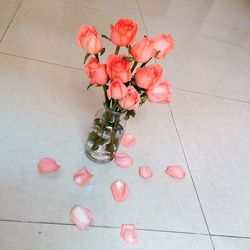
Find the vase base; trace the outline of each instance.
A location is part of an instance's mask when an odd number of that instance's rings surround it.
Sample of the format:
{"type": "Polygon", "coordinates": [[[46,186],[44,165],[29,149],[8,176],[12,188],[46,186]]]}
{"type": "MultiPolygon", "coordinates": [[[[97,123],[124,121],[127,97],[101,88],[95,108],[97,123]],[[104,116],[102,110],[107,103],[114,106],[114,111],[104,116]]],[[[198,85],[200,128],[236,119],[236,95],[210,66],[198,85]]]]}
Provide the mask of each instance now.
{"type": "Polygon", "coordinates": [[[89,153],[86,149],[85,151],[85,154],[89,160],[90,160],[95,163],[100,164],[106,164],[112,161],[113,159],[108,158],[104,159],[99,159],[95,158],[90,154],[89,153]]]}

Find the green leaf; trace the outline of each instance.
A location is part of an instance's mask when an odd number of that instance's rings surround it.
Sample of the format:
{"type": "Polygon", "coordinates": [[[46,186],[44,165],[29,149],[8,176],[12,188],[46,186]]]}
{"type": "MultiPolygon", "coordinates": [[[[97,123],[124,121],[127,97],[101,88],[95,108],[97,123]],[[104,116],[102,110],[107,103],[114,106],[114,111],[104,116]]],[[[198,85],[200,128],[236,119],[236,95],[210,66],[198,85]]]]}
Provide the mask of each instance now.
{"type": "Polygon", "coordinates": [[[141,96],[141,100],[140,105],[142,105],[147,101],[147,97],[145,93],[144,92],[141,96]]]}
{"type": "Polygon", "coordinates": [[[131,47],[131,45],[129,45],[125,47],[127,48],[129,53],[130,53],[131,47]]]}
{"type": "Polygon", "coordinates": [[[123,57],[123,60],[131,62],[135,61],[134,60],[134,58],[132,57],[127,56],[129,57],[123,57]]]}
{"type": "Polygon", "coordinates": [[[110,41],[112,40],[107,36],[103,34],[100,36],[102,37],[110,41]]]}
{"type": "Polygon", "coordinates": [[[90,84],[87,86],[87,90],[91,87],[95,86],[93,85],[95,84],[90,84]]]}
{"type": "Polygon", "coordinates": [[[105,52],[105,48],[102,48],[100,52],[100,56],[104,54],[105,52]]]}
{"type": "Polygon", "coordinates": [[[157,57],[160,53],[162,51],[158,50],[156,53],[155,57],[157,57]]]}
{"type": "Polygon", "coordinates": [[[88,140],[93,141],[95,141],[98,136],[96,133],[96,132],[93,131],[89,134],[88,139],[88,140]]]}
{"type": "Polygon", "coordinates": [[[125,115],[124,119],[127,120],[131,117],[129,116],[134,117],[135,117],[135,111],[134,110],[131,110],[127,111],[127,113],[125,115]]]}
{"type": "Polygon", "coordinates": [[[84,60],[84,64],[85,64],[88,58],[91,54],[90,53],[86,53],[84,60]]]}

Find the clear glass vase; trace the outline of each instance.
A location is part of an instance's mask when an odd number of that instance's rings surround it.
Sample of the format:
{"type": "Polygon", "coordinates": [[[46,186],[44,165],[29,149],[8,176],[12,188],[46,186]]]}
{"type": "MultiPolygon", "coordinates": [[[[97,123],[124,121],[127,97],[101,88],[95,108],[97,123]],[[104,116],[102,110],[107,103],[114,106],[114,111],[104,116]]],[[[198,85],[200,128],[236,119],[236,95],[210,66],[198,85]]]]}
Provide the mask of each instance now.
{"type": "Polygon", "coordinates": [[[123,118],[125,117],[123,113],[113,111],[107,108],[103,108],[96,113],[95,118],[86,142],[85,147],[85,153],[88,158],[93,161],[97,163],[107,163],[113,160],[120,144],[120,140],[124,133],[126,124],[126,120],[123,118]]]}

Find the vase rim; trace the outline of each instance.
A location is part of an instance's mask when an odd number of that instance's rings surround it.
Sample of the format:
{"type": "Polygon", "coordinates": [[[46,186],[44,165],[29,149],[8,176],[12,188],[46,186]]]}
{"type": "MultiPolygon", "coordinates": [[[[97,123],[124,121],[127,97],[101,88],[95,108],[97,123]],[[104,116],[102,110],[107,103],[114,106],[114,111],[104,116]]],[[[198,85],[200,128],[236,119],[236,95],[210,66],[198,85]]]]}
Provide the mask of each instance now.
{"type": "Polygon", "coordinates": [[[122,115],[125,113],[123,112],[115,111],[111,109],[104,105],[104,109],[109,112],[115,115],[122,115]]]}

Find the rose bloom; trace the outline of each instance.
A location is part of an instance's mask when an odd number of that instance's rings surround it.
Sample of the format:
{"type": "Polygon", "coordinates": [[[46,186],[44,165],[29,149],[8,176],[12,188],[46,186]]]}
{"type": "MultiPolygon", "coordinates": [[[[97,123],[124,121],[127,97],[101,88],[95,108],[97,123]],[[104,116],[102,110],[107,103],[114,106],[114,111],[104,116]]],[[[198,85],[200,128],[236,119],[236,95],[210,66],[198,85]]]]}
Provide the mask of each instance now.
{"type": "Polygon", "coordinates": [[[111,23],[111,32],[110,37],[113,43],[117,45],[118,46],[126,46],[131,45],[134,41],[136,37],[137,31],[137,25],[133,20],[127,19],[120,19],[115,23],[117,24],[113,25],[111,23]]]}
{"type": "Polygon", "coordinates": [[[120,99],[124,98],[127,94],[127,89],[126,87],[119,78],[115,78],[111,83],[107,91],[107,94],[109,99],[113,98],[114,99],[120,99]]]}
{"type": "Polygon", "coordinates": [[[131,69],[130,71],[131,66],[131,62],[126,61],[121,58],[128,55],[118,55],[112,54],[108,56],[107,61],[107,74],[108,74],[110,79],[113,80],[114,78],[118,78],[124,83],[125,83],[131,80],[131,69]]]}
{"type": "Polygon", "coordinates": [[[82,25],[79,29],[77,37],[77,42],[79,46],[80,47],[85,49],[87,53],[94,54],[100,52],[100,51],[102,48],[102,42],[98,34],[98,33],[94,27],[87,25],[82,25]]]}
{"type": "Polygon", "coordinates": [[[166,57],[167,54],[173,49],[174,45],[174,41],[171,35],[168,35],[162,34],[160,35],[159,35],[154,38],[153,39],[153,46],[156,50],[161,52],[155,57],[159,59],[166,57]]]}
{"type": "Polygon", "coordinates": [[[84,70],[87,75],[89,79],[91,84],[95,84],[102,85],[106,84],[108,81],[108,76],[106,72],[106,64],[100,64],[96,58],[91,58],[88,62],[84,67],[84,70]]]}
{"type": "Polygon", "coordinates": [[[153,44],[152,39],[146,38],[144,36],[144,38],[133,46],[132,47],[130,52],[134,59],[139,62],[143,63],[148,61],[151,57],[154,57],[156,53],[156,49],[153,46],[153,44]]]}
{"type": "Polygon", "coordinates": [[[133,86],[129,86],[127,89],[127,94],[124,98],[119,100],[119,103],[121,107],[125,109],[130,110],[136,109],[139,105],[141,101],[140,95],[139,94],[133,86]]]}
{"type": "Polygon", "coordinates": [[[163,69],[162,68],[159,64],[155,64],[141,68],[138,69],[135,76],[136,85],[140,87],[141,88],[147,89],[154,83],[162,76],[163,69]]]}
{"type": "Polygon", "coordinates": [[[163,79],[159,79],[156,83],[151,86],[146,92],[147,97],[150,102],[153,103],[165,104],[169,103],[173,92],[172,86],[163,79]]]}

